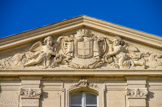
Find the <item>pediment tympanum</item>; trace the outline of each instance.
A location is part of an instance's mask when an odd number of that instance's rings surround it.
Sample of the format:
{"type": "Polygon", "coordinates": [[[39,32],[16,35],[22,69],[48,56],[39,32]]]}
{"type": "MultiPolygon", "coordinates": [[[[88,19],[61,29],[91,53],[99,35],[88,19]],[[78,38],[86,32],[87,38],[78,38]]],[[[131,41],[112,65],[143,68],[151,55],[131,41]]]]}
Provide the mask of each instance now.
{"type": "Polygon", "coordinates": [[[45,39],[39,41],[39,40],[32,44],[28,50],[29,51],[19,53],[15,53],[15,54],[6,58],[2,58],[0,61],[0,69],[162,69],[162,54],[158,53],[148,50],[143,49],[132,44],[126,41],[120,37],[118,36],[111,37],[95,33],[91,30],[86,28],[81,28],[68,35],[62,35],[57,38],[53,36],[48,36],[44,38],[45,39]]]}

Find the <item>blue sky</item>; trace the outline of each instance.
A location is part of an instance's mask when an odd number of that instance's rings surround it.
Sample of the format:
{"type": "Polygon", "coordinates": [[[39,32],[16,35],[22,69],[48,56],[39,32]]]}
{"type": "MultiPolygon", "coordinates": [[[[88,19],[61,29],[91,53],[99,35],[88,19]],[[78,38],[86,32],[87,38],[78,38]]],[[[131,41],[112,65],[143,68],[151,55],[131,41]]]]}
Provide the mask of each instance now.
{"type": "Polygon", "coordinates": [[[117,24],[127,27],[142,31],[160,36],[162,37],[162,0],[0,0],[0,38],[4,37],[25,31],[39,27],[56,22],[81,15],[86,15],[100,19],[117,24]]]}

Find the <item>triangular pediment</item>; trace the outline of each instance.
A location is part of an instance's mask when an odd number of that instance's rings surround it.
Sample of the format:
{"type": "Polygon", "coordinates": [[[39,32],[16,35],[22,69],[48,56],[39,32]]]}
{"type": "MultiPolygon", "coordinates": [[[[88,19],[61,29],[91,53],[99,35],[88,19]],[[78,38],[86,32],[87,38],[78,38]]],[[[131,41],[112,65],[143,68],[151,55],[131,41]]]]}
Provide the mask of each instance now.
{"type": "Polygon", "coordinates": [[[29,69],[50,69],[54,70],[79,69],[102,69],[106,70],[119,69],[126,69],[130,70],[135,69],[162,69],[162,38],[157,36],[145,33],[124,27],[93,18],[86,16],[81,16],[66,20],[56,23],[32,30],[0,39],[0,70],[9,69],[29,69]]]}

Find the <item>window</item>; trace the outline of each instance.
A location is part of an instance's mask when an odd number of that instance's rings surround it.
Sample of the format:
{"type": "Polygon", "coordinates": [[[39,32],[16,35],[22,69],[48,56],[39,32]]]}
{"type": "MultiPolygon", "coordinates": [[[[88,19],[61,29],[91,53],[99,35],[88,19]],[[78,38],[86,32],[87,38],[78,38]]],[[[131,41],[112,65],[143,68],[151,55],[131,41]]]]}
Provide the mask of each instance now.
{"type": "Polygon", "coordinates": [[[79,92],[71,94],[70,99],[70,107],[97,107],[97,95],[92,93],[86,92],[79,92]]]}

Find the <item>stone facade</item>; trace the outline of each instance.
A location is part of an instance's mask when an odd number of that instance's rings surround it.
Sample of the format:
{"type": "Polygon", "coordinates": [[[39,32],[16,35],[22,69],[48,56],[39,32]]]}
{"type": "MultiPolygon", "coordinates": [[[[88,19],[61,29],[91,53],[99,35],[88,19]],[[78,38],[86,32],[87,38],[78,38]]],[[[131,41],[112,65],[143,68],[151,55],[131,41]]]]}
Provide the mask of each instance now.
{"type": "MultiPolygon", "coordinates": [[[[0,39],[0,107],[74,107],[71,103],[71,96],[79,92],[85,92],[95,94],[97,101],[89,107],[158,107],[162,107],[162,97],[162,38],[157,36],[130,29],[96,19],[86,16],[77,17],[29,31],[11,36],[7,38],[0,39]]],[[[82,107],[86,106],[85,100],[81,100],[82,107]]],[[[82,99],[87,98],[83,93],[82,99]]]]}

